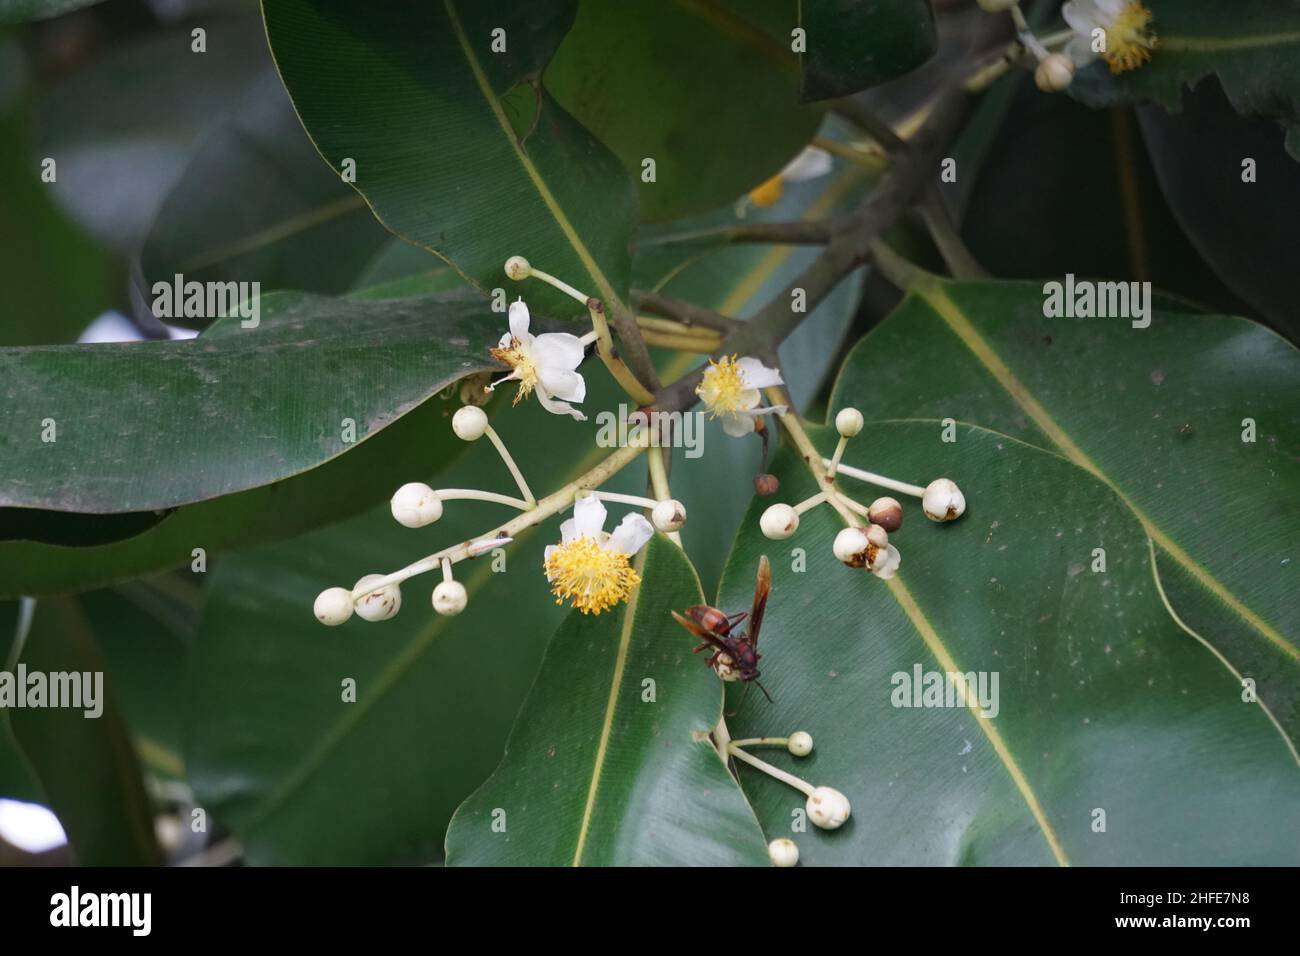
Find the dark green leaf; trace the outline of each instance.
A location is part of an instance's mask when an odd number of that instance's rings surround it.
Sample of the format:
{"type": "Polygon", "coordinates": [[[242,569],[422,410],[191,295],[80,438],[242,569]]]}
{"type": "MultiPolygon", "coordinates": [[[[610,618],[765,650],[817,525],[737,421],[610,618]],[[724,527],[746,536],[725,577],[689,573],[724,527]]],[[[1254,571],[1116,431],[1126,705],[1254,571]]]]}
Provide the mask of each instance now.
{"type": "Polygon", "coordinates": [[[287,293],[266,298],[260,326],[249,330],[230,320],[233,330],[187,341],[0,350],[0,373],[7,405],[0,479],[0,504],[94,513],[124,512],[172,507],[258,487],[301,473],[348,451],[345,420],[352,420],[358,442],[382,430],[438,391],[470,373],[492,367],[486,349],[497,327],[477,296],[363,302],[287,293]],[[54,427],[56,441],[42,441],[42,431],[54,427]]]}
{"type": "Polygon", "coordinates": [[[918,67],[936,53],[938,43],[934,14],[927,0],[804,0],[799,5],[799,24],[806,32],[806,51],[800,57],[802,78],[800,94],[805,101],[842,97],[904,74],[918,67]]]}
{"type": "Polygon", "coordinates": [[[787,40],[794,23],[794,4],[787,0],[748,0],[744,3],[664,3],[659,0],[587,1],[580,4],[578,17],[545,73],[545,85],[559,103],[615,153],[638,184],[642,219],[663,221],[725,205],[775,174],[811,139],[820,121],[820,110],[798,104],[796,94],[797,63],[787,40]],[[654,181],[644,182],[644,160],[655,161],[654,181]]]}
{"type": "MultiPolygon", "coordinates": [[[[825,505],[808,511],[790,540],[770,542],[757,529],[762,500],[749,511],[729,563],[718,604],[728,612],[749,607],[757,554],[773,558],[773,588],[760,638],[763,680],[776,703],[751,694],[729,726],[733,737],[785,736],[798,729],[812,734],[816,749],[804,760],[774,749],[756,754],[816,785],[840,789],[854,807],[848,823],[836,831],[790,832],[804,795],[743,765],[740,779],[770,837],[791,835],[809,865],[1153,865],[1296,864],[1299,831],[1293,809],[1300,797],[1296,758],[1259,705],[1244,702],[1242,682],[1209,650],[1180,630],[1164,609],[1141,524],[1107,485],[1060,457],[970,425],[957,427],[955,444],[941,441],[941,421],[871,423],[849,443],[845,462],[917,483],[941,473],[957,480],[967,499],[966,514],[948,525],[927,521],[910,498],[902,528],[889,536],[903,556],[897,577],[887,583],[837,561],[830,547],[843,522],[825,505]],[[912,683],[917,671],[985,675],[983,703],[992,704],[992,675],[997,674],[996,715],[979,716],[982,704],[917,707],[912,683]],[[1093,572],[1098,547],[1105,549],[1106,571],[1093,572]]],[[[783,500],[794,502],[819,490],[798,458],[786,451],[778,464],[783,500]]],[[[888,382],[845,372],[836,400],[871,410],[888,382]]],[[[865,504],[879,493],[847,477],[838,486],[865,504]]],[[[812,437],[825,455],[836,445],[832,428],[817,428],[812,437]]],[[[948,358],[933,341],[925,353],[938,375],[948,358]]],[[[865,367],[865,345],[848,367],[865,367]]]]}
{"type": "Polygon", "coordinates": [[[856,346],[839,380],[832,408],[855,400],[870,419],[922,415],[975,421],[1059,453],[1101,478],[1133,509],[1158,550],[1162,585],[1185,627],[1224,656],[1227,672],[1256,681],[1261,702],[1293,744],[1300,735],[1300,607],[1291,545],[1300,533],[1294,490],[1300,486],[1300,388],[1300,357],[1292,346],[1262,327],[1241,319],[1155,312],[1149,328],[1134,329],[1127,318],[1045,319],[1043,286],[1024,282],[927,285],[856,346]],[[1246,418],[1256,423],[1256,441],[1242,441],[1246,418]]]}
{"type": "Polygon", "coordinates": [[[147,289],[157,280],[170,283],[177,272],[196,281],[260,281],[264,289],[287,288],[330,293],[343,292],[390,235],[375,219],[361,197],[330,171],[305,135],[275,71],[267,70],[251,88],[234,114],[208,133],[159,210],[140,256],[147,289]]]}
{"type": "Polygon", "coordinates": [[[80,863],[91,866],[156,864],[161,860],[155,840],[152,814],[128,731],[114,701],[114,689],[103,676],[106,668],[83,610],[73,601],[48,601],[37,604],[30,630],[10,671],[24,666],[29,677],[39,671],[52,688],[59,674],[70,674],[80,688],[88,676],[94,688],[94,674],[102,675],[93,695],[102,711],[90,717],[91,707],[31,707],[7,711],[9,726],[41,784],[49,806],[58,816],[80,863]]]}
{"type": "Polygon", "coordinates": [[[644,580],[630,602],[597,616],[571,612],[550,642],[537,679],[511,733],[500,767],[458,810],[447,833],[448,864],[489,866],[530,865],[765,865],[765,844],[752,814],[708,736],[721,717],[720,683],[691,651],[692,637],[671,618],[671,611],[701,602],[702,596],[692,568],[677,546],[657,534],[636,561],[644,580]]]}
{"type": "MultiPolygon", "coordinates": [[[[444,257],[473,282],[488,289],[503,283],[505,258],[520,253],[538,267],[594,295],[616,302],[625,294],[628,272],[627,244],[636,215],[632,184],[614,157],[537,87],[538,76],[571,23],[574,4],[558,0],[521,6],[496,0],[471,4],[449,0],[415,6],[360,6],[344,0],[281,0],[263,9],[277,65],[309,134],[330,165],[342,172],[345,159],[356,160],[356,186],[384,223],[397,234],[444,257]],[[505,46],[505,53],[493,53],[494,29],[505,46]]],[[[529,300],[544,314],[571,315],[582,307],[552,290],[541,290],[529,300]]]]}

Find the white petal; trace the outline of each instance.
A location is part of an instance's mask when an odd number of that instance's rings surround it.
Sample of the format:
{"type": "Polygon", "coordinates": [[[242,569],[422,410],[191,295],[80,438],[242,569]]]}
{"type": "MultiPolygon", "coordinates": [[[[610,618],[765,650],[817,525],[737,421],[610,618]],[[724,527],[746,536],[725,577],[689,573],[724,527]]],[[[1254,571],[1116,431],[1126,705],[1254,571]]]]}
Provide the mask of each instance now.
{"type": "Polygon", "coordinates": [[[1073,31],[1081,36],[1090,36],[1093,29],[1101,24],[1098,10],[1090,0],[1070,0],[1061,8],[1061,13],[1065,21],[1073,31]]]}
{"type": "Polygon", "coordinates": [[[545,365],[538,365],[539,380],[547,393],[565,401],[580,402],[585,398],[585,382],[583,376],[576,371],[545,365]]]}
{"type": "Polygon", "coordinates": [[[1098,12],[1099,25],[1106,27],[1114,24],[1131,0],[1091,0],[1098,12]]]}
{"type": "Polygon", "coordinates": [[[628,513],[612,533],[605,545],[606,549],[615,550],[628,555],[636,554],[653,535],[653,526],[640,513],[628,513]]]}
{"type": "Polygon", "coordinates": [[[754,432],[754,417],[743,413],[728,413],[719,417],[726,434],[733,437],[742,438],[754,432]]]}
{"type": "Polygon", "coordinates": [[[597,538],[602,530],[606,517],[606,508],[596,496],[589,494],[576,499],[574,506],[574,521],[578,536],[597,538]]]}
{"type": "Polygon", "coordinates": [[[1091,37],[1075,37],[1068,42],[1065,48],[1065,53],[1076,67],[1081,68],[1087,65],[1097,58],[1097,54],[1091,49],[1091,37]]]}
{"type": "Polygon", "coordinates": [[[572,518],[568,518],[561,523],[560,527],[562,543],[566,544],[578,537],[575,520],[572,518]]]}
{"type": "Polygon", "coordinates": [[[508,312],[508,321],[511,332],[514,336],[522,341],[528,336],[530,321],[530,316],[528,308],[521,298],[510,304],[508,312]]]}
{"type": "Polygon", "coordinates": [[[783,384],[779,369],[765,367],[760,360],[752,357],[741,357],[737,363],[744,377],[745,383],[749,388],[760,389],[783,384]]]}
{"type": "Polygon", "coordinates": [[[586,421],[587,417],[583,412],[572,407],[569,403],[552,398],[540,383],[535,389],[535,393],[540,403],[545,410],[554,414],[564,414],[569,415],[578,421],[586,421]]]}
{"type": "Polygon", "coordinates": [[[781,172],[782,178],[793,182],[804,181],[825,175],[832,169],[832,159],[828,152],[818,147],[810,146],[804,148],[781,172]]]}
{"type": "MultiPolygon", "coordinates": [[[[554,545],[547,545],[544,550],[544,564],[547,562],[553,553],[558,550],[558,546],[554,545]]],[[[549,581],[553,580],[551,574],[547,571],[546,576],[549,581]]],[[[563,524],[562,526],[562,536],[563,534],[563,524]]]]}
{"type": "Polygon", "coordinates": [[[579,337],[568,333],[545,333],[535,337],[532,347],[538,365],[546,365],[568,370],[573,370],[579,367],[585,356],[585,349],[579,337]]]}
{"type": "Polygon", "coordinates": [[[513,338],[512,333],[506,332],[499,341],[499,348],[503,349],[507,349],[512,346],[513,338]]]}

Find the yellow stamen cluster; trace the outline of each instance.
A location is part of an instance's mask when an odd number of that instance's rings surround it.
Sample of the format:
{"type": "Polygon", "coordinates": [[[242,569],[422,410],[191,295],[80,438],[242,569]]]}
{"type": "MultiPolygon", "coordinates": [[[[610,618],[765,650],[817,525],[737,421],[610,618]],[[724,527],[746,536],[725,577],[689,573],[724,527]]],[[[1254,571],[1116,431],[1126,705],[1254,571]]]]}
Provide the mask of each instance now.
{"type": "Polygon", "coordinates": [[[1114,22],[1106,31],[1106,51],[1102,55],[1114,75],[1138,68],[1151,59],[1151,52],[1159,43],[1151,25],[1153,13],[1140,2],[1133,2],[1126,5],[1114,22]]]}
{"type": "Polygon", "coordinates": [[[630,565],[629,556],[619,551],[604,548],[598,541],[584,535],[557,547],[543,563],[558,605],[568,598],[574,607],[585,613],[599,613],[627,599],[640,582],[640,577],[630,565]]]}
{"type": "Polygon", "coordinates": [[[524,354],[518,339],[512,338],[510,348],[491,347],[490,354],[496,359],[508,365],[515,370],[514,378],[520,382],[511,405],[516,405],[530,394],[539,379],[536,366],[530,358],[524,354]]]}
{"type": "Polygon", "coordinates": [[[709,368],[705,372],[696,392],[714,416],[742,410],[741,394],[749,389],[735,355],[723,357],[719,362],[711,361],[709,368]]]}

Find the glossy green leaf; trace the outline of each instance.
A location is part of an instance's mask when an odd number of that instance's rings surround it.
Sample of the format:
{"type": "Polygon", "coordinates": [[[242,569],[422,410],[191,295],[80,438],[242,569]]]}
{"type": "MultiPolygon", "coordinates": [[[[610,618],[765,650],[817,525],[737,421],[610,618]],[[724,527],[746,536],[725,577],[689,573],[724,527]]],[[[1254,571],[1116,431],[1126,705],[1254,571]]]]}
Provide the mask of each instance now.
{"type": "Polygon", "coordinates": [[[232,115],[208,133],[161,206],[140,256],[146,289],[156,281],[171,282],[177,272],[194,281],[259,281],[264,291],[280,288],[329,293],[344,292],[373,255],[392,236],[374,218],[361,196],[328,169],[304,134],[277,74],[269,68],[252,86],[232,115]]]}
{"type": "MultiPolygon", "coordinates": [[[[953,444],[942,441],[938,420],[871,423],[849,444],[844,461],[914,482],[942,473],[957,481],[967,498],[966,515],[949,524],[932,523],[909,498],[902,527],[889,537],[902,553],[899,574],[887,583],[837,561],[830,547],[843,522],[825,505],[806,512],[793,538],[770,542],[757,528],[764,501],[756,501],[742,526],[721,589],[719,605],[730,612],[748,606],[757,554],[773,558],[773,588],[760,638],[763,680],[776,703],[752,693],[728,724],[734,737],[784,736],[799,728],[813,735],[816,749],[802,760],[773,747],[755,753],[813,784],[835,787],[849,797],[854,813],[840,830],[790,831],[804,795],[744,765],[740,780],[769,836],[792,836],[806,865],[1161,865],[1297,864],[1299,776],[1294,755],[1259,705],[1244,702],[1242,684],[1209,649],[1183,632],[1166,612],[1141,523],[1106,484],[1059,456],[974,426],[958,425],[953,444]],[[985,674],[982,703],[921,706],[928,673],[985,674]],[[1096,548],[1105,548],[1106,571],[1096,572],[1096,548]]],[[[818,490],[797,456],[783,451],[778,467],[784,501],[796,501],[818,490]]],[[[845,374],[838,398],[869,410],[882,382],[845,374]]],[[[844,491],[867,503],[878,493],[848,477],[839,480],[844,491]]],[[[825,455],[836,446],[834,429],[816,428],[812,438],[825,455]]]]}
{"type": "Polygon", "coordinates": [[[800,56],[801,80],[800,96],[804,101],[843,97],[912,71],[934,55],[939,45],[934,15],[927,0],[803,0],[799,5],[799,25],[806,33],[806,50],[800,56]]]}
{"type": "Polygon", "coordinates": [[[1180,109],[1183,87],[1195,87],[1205,76],[1217,76],[1234,108],[1243,115],[1266,116],[1279,121],[1287,129],[1287,148],[1293,158],[1300,159],[1300,2],[1296,0],[1238,0],[1229,4],[1216,0],[1147,0],[1159,43],[1149,63],[1114,77],[1100,60],[1078,74],[1069,91],[1090,106],[1104,106],[1122,102],[1153,102],[1172,112],[1180,109]]]}
{"type": "MultiPolygon", "coordinates": [[[[559,540],[557,520],[519,535],[506,549],[504,570],[493,572],[493,555],[455,566],[470,595],[467,610],[455,618],[435,616],[429,601],[436,575],[419,576],[402,586],[403,606],[395,618],[378,624],[354,618],[338,628],[325,628],[311,615],[314,597],[327,586],[352,584],[364,574],[394,570],[451,543],[482,534],[514,514],[498,505],[450,500],[440,522],[417,531],[398,526],[385,506],[343,524],[228,559],[213,574],[189,694],[187,769],[200,799],[216,821],[239,836],[250,862],[289,864],[367,864],[429,861],[440,856],[446,825],[457,805],[491,772],[553,630],[563,618],[540,571],[544,545],[559,540]],[[343,679],[356,680],[356,703],[341,701],[343,679]]],[[[598,463],[609,452],[593,444],[599,426],[545,413],[533,399],[512,409],[502,395],[491,420],[537,494],[549,493],[598,463]]],[[[489,443],[480,440],[447,469],[374,480],[384,497],[405,481],[424,480],[437,487],[481,488],[514,494],[509,474],[489,443]]],[[[593,411],[617,402],[610,380],[592,368],[587,403],[593,411]]],[[[607,489],[644,494],[645,467],[631,466],[607,489]]],[[[445,418],[426,439],[452,434],[445,418]]]]}
{"type": "Polygon", "coordinates": [[[298,474],[344,453],[463,376],[492,366],[485,347],[496,335],[491,316],[477,296],[360,302],[289,293],[267,298],[258,328],[245,329],[231,320],[232,331],[187,341],[0,350],[0,378],[8,410],[1,439],[0,504],[92,513],[115,513],[172,507],[257,487],[298,474]]]}
{"type": "Polygon", "coordinates": [[[36,603],[29,633],[11,657],[11,674],[23,666],[28,677],[41,672],[48,686],[67,683],[56,675],[69,673],[81,688],[89,676],[95,701],[80,696],[81,707],[29,707],[6,710],[9,727],[41,785],[46,801],[58,816],[78,861],[85,865],[151,865],[161,860],[154,836],[152,812],[128,732],[114,699],[114,689],[105,676],[96,681],[93,675],[106,673],[106,666],[84,612],[72,600],[36,603]]]}
{"type": "MultiPolygon", "coordinates": [[[[627,243],[636,217],[634,188],[616,159],[539,88],[538,76],[573,20],[574,3],[558,0],[526,5],[448,0],[415,6],[362,6],[343,0],[280,0],[263,8],[275,60],[307,131],[330,165],[341,172],[347,159],[356,161],[356,186],[383,223],[400,236],[440,254],[477,285],[488,289],[504,283],[503,263],[512,253],[526,256],[534,265],[608,301],[623,298],[629,273],[627,243]]],[[[545,314],[572,315],[582,307],[555,291],[539,289],[535,305],[545,314]]]]}
{"type": "Polygon", "coordinates": [[[1143,108],[1139,114],[1143,136],[1165,198],[1175,217],[1203,258],[1217,276],[1272,325],[1296,340],[1300,335],[1300,314],[1294,304],[1294,277],[1300,273],[1300,243],[1295,242],[1291,225],[1300,214],[1300,166],[1286,153],[1281,132],[1270,121],[1237,116],[1216,84],[1207,82],[1184,96],[1182,112],[1173,115],[1155,108],[1143,108]],[[1254,181],[1246,181],[1246,160],[1253,161],[1254,181]]]}
{"type": "MultiPolygon", "coordinates": [[[[355,515],[388,498],[393,488],[410,477],[431,475],[462,451],[465,445],[444,427],[457,406],[453,400],[432,397],[354,449],[306,472],[270,484],[176,509],[159,518],[155,526],[136,535],[99,544],[78,546],[29,540],[0,540],[0,596],[61,594],[101,587],[144,574],[175,568],[192,569],[196,548],[203,548],[205,560],[225,552],[281,539],[355,515]]],[[[69,515],[32,511],[31,523],[47,529],[54,518],[82,523],[103,521],[104,516],[69,515]]]]}
{"type": "Polygon", "coordinates": [[[741,3],[664,3],[660,0],[586,1],[544,76],[547,91],[618,156],[638,185],[642,219],[658,221],[698,213],[729,203],[778,172],[812,137],[820,121],[820,111],[796,102],[797,63],[787,39],[794,24],[795,4],[788,0],[751,0],[741,3]],[[645,181],[645,160],[654,160],[654,180],[645,181]]]}
{"type": "Polygon", "coordinates": [[[1133,328],[1125,318],[1045,318],[1043,286],[1022,282],[930,285],[908,300],[854,349],[837,385],[832,408],[853,401],[870,419],[921,415],[978,422],[1064,455],[1114,488],[1155,542],[1163,587],[1186,630],[1223,655],[1226,672],[1255,682],[1261,702],[1294,747],[1300,731],[1300,609],[1292,547],[1300,532],[1300,514],[1292,503],[1300,478],[1295,449],[1300,441],[1300,354],[1284,340],[1245,319],[1155,312],[1148,328],[1133,328]],[[1249,419],[1254,422],[1255,441],[1244,441],[1249,419]]]}
{"type": "Polygon", "coordinates": [[[631,601],[599,616],[571,612],[550,642],[539,675],[519,715],[499,768],[458,810],[447,833],[447,863],[472,866],[665,865],[765,865],[766,849],[754,817],[708,735],[721,717],[720,683],[691,651],[693,638],[672,619],[671,611],[701,602],[700,586],[688,561],[673,543],[657,534],[635,562],[643,581],[631,601]]]}

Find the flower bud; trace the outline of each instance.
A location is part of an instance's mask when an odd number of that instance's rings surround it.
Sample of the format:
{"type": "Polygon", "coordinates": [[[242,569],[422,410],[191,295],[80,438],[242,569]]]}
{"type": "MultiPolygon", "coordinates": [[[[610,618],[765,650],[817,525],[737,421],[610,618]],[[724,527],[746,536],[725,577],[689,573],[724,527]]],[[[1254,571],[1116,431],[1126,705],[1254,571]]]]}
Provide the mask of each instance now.
{"type": "MultiPolygon", "coordinates": [[[[376,622],[386,620],[393,617],[400,609],[401,599],[399,587],[395,582],[364,595],[356,601],[356,613],[366,621],[376,622]]],[[[370,574],[359,579],[354,587],[354,591],[359,591],[374,583],[383,579],[384,575],[370,574]]]]}
{"type": "Polygon", "coordinates": [[[808,816],[814,824],[823,829],[837,829],[847,820],[851,812],[851,807],[847,798],[840,791],[824,786],[818,786],[806,800],[806,809],[808,816]]]}
{"type": "Polygon", "coordinates": [[[885,496],[875,500],[869,507],[869,518],[872,523],[880,526],[890,533],[898,530],[901,526],[903,519],[903,510],[901,504],[896,498],[885,496]]]}
{"type": "Polygon", "coordinates": [[[1047,93],[1053,93],[1063,91],[1071,85],[1074,76],[1075,68],[1071,58],[1061,53],[1051,53],[1038,64],[1035,73],[1035,82],[1040,90],[1047,93]]]}
{"type": "Polygon", "coordinates": [[[443,505],[435,490],[422,483],[412,482],[401,486],[390,500],[390,509],[394,519],[404,526],[410,528],[419,528],[437,521],[443,514],[443,505]]]}
{"type": "Polygon", "coordinates": [[[836,558],[846,564],[853,567],[863,567],[866,563],[866,553],[870,545],[866,532],[862,528],[848,527],[839,532],[833,542],[833,552],[836,558]]]}
{"type": "Polygon", "coordinates": [[[453,430],[458,437],[468,442],[475,441],[484,435],[488,427],[488,418],[483,409],[475,405],[464,405],[454,414],[452,424],[453,430]]]}
{"type": "Polygon", "coordinates": [[[791,505],[781,503],[773,505],[767,508],[760,517],[760,527],[764,535],[770,539],[779,540],[792,536],[799,527],[799,516],[791,505]]]}
{"type": "Polygon", "coordinates": [[[779,838],[770,842],[768,846],[770,860],[774,866],[784,868],[793,867],[798,863],[799,853],[797,845],[788,838],[779,838]]]}
{"type": "Polygon", "coordinates": [[[351,592],[344,588],[334,587],[321,592],[315,600],[313,609],[315,615],[320,622],[329,626],[337,626],[347,621],[352,615],[354,608],[351,592]]]}
{"type": "Polygon", "coordinates": [[[925,489],[922,500],[923,510],[930,519],[938,522],[955,520],[964,513],[966,503],[964,497],[956,484],[947,478],[933,480],[925,489]]]}
{"type": "Polygon", "coordinates": [[[508,277],[514,280],[522,280],[528,278],[531,274],[531,266],[527,259],[521,256],[513,256],[508,258],[505,264],[505,271],[508,277]]]}
{"type": "Polygon", "coordinates": [[[453,580],[444,580],[435,587],[432,596],[432,605],[438,614],[446,616],[453,616],[462,612],[467,607],[468,597],[466,589],[461,582],[453,580]]]}
{"type": "Polygon", "coordinates": [[[850,438],[858,434],[864,426],[863,414],[857,409],[852,407],[847,407],[840,410],[835,417],[835,426],[841,437],[850,438]]]}
{"type": "Polygon", "coordinates": [[[888,545],[888,534],[882,526],[873,523],[867,526],[866,533],[868,544],[878,549],[885,549],[888,545]]]}
{"type": "Polygon", "coordinates": [[[801,731],[796,731],[789,736],[787,744],[787,748],[793,755],[801,757],[806,756],[813,750],[813,738],[807,732],[801,731]]]}
{"type": "Polygon", "coordinates": [[[764,497],[773,495],[779,490],[780,484],[779,480],[773,475],[768,473],[755,476],[754,483],[756,494],[764,497]]]}
{"type": "Polygon", "coordinates": [[[735,661],[731,656],[723,652],[719,652],[714,661],[713,667],[718,677],[725,682],[732,682],[738,680],[740,676],[738,671],[735,667],[735,661]]]}
{"type": "Polygon", "coordinates": [[[652,522],[659,531],[666,533],[677,531],[684,525],[686,518],[686,510],[680,501],[673,499],[659,502],[652,511],[652,522]]]}

